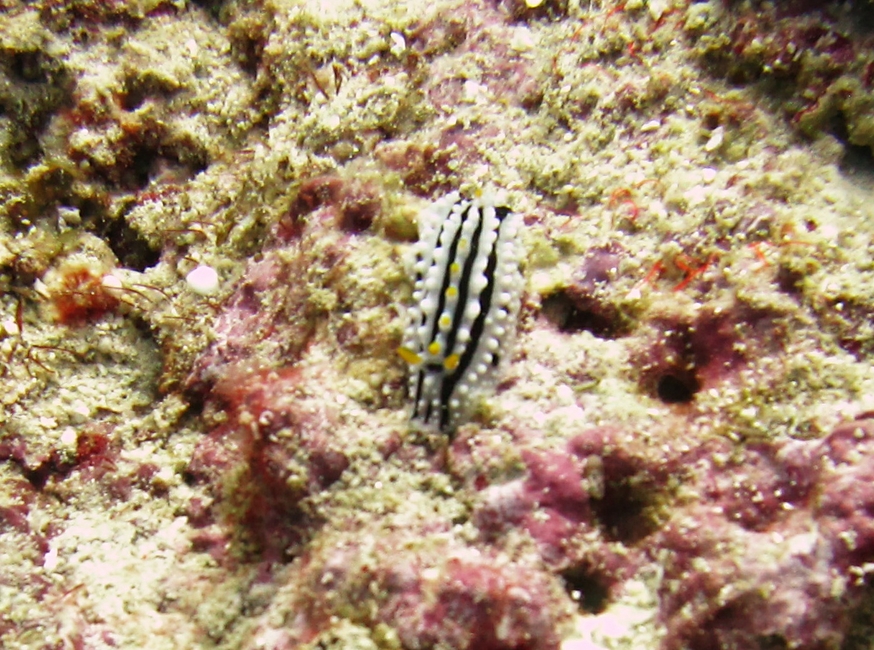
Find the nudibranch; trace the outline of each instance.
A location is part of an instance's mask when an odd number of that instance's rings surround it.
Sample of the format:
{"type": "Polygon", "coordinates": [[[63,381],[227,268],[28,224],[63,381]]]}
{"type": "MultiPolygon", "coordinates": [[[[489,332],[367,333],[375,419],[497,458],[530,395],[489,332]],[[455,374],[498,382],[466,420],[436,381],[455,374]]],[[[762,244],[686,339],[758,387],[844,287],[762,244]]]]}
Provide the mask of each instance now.
{"type": "Polygon", "coordinates": [[[408,309],[409,321],[399,354],[411,367],[409,390],[413,406],[411,419],[425,426],[446,431],[458,426],[469,412],[474,395],[491,380],[505,357],[514,334],[523,285],[520,267],[522,249],[519,239],[521,216],[506,207],[496,205],[492,193],[465,199],[456,191],[437,201],[419,215],[418,229],[419,237],[410,260],[411,270],[414,276],[413,305],[408,309]]]}

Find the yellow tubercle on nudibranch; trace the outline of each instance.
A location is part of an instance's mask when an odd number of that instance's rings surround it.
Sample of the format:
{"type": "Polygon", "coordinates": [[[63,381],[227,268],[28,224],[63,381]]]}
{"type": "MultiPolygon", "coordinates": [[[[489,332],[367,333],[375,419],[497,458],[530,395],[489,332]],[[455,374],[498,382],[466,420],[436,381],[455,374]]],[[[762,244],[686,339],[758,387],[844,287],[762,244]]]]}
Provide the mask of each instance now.
{"type": "Polygon", "coordinates": [[[451,372],[457,369],[461,357],[457,354],[452,354],[444,360],[443,365],[445,370],[451,372]]]}
{"type": "Polygon", "coordinates": [[[411,349],[404,346],[400,346],[397,351],[400,357],[407,363],[411,365],[417,365],[421,363],[422,359],[420,355],[411,349]]]}
{"type": "Polygon", "coordinates": [[[458,425],[470,407],[471,395],[495,373],[514,332],[523,284],[520,268],[522,250],[518,240],[521,217],[506,207],[496,206],[490,194],[478,192],[473,199],[465,199],[456,191],[424,210],[419,219],[419,237],[411,267],[415,276],[414,303],[408,310],[410,319],[399,354],[411,366],[410,395],[413,402],[412,418],[424,424],[446,430],[458,425]]]}

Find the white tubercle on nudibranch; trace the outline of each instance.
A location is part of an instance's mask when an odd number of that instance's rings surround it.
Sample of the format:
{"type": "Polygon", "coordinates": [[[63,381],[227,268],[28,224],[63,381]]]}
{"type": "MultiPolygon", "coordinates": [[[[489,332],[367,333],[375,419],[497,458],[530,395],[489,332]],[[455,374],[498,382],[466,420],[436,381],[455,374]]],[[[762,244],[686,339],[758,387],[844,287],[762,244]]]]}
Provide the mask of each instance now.
{"type": "Polygon", "coordinates": [[[496,205],[491,194],[464,200],[458,192],[453,192],[427,208],[419,215],[419,237],[411,264],[415,280],[412,305],[408,310],[410,319],[399,354],[411,367],[410,396],[413,401],[412,419],[445,431],[458,425],[471,405],[472,394],[492,378],[504,357],[515,329],[523,283],[520,267],[522,249],[518,237],[522,217],[506,207],[496,205]]]}

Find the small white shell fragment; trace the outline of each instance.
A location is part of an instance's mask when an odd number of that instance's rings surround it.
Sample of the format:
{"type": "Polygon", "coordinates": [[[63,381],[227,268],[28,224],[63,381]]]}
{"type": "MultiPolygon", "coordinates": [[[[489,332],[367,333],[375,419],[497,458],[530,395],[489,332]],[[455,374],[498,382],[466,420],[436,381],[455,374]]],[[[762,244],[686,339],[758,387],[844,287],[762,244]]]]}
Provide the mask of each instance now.
{"type": "Polygon", "coordinates": [[[667,0],[649,0],[647,4],[648,10],[653,21],[658,21],[669,8],[670,4],[667,0]]]}
{"type": "Polygon", "coordinates": [[[834,240],[838,238],[840,234],[839,228],[833,224],[824,224],[819,227],[819,234],[827,240],[834,240]]]}
{"type": "Polygon", "coordinates": [[[395,56],[400,56],[406,48],[406,42],[403,34],[396,32],[391,32],[389,36],[392,43],[390,50],[391,54],[395,56]]]}
{"type": "Polygon", "coordinates": [[[108,273],[102,276],[101,281],[102,286],[107,289],[119,289],[123,288],[123,284],[121,280],[116,276],[108,273]]]}
{"type": "Polygon", "coordinates": [[[72,407],[68,412],[68,416],[71,423],[76,424],[82,424],[88,421],[92,416],[91,409],[82,400],[78,400],[73,403],[72,407]]]}
{"type": "Polygon", "coordinates": [[[12,319],[8,319],[0,323],[0,329],[8,336],[17,336],[20,332],[17,323],[12,319]]]}
{"type": "Polygon", "coordinates": [[[474,103],[479,99],[485,97],[487,87],[473,80],[469,79],[463,83],[463,101],[474,103]]]}
{"type": "Polygon", "coordinates": [[[721,147],[724,141],[724,128],[720,126],[712,130],[711,136],[704,146],[704,150],[711,153],[721,147]]]}
{"type": "Polygon", "coordinates": [[[43,566],[45,570],[50,571],[54,571],[57,567],[59,563],[58,548],[50,548],[48,552],[45,554],[43,562],[44,562],[43,566]]]}
{"type": "Polygon", "coordinates": [[[536,47],[536,43],[530,30],[526,27],[515,27],[512,32],[509,42],[510,48],[517,52],[527,52],[532,50],[536,47]]]}
{"type": "Polygon", "coordinates": [[[187,274],[186,281],[190,289],[199,295],[206,296],[214,294],[219,289],[219,277],[217,271],[213,268],[207,265],[200,265],[187,274]]]}
{"type": "Polygon", "coordinates": [[[36,293],[42,297],[47,298],[51,298],[51,293],[47,285],[41,279],[36,279],[34,282],[33,288],[36,293]]]}
{"type": "Polygon", "coordinates": [[[61,206],[59,206],[57,210],[59,223],[63,226],[72,227],[81,224],[81,215],[79,209],[61,206]]]}

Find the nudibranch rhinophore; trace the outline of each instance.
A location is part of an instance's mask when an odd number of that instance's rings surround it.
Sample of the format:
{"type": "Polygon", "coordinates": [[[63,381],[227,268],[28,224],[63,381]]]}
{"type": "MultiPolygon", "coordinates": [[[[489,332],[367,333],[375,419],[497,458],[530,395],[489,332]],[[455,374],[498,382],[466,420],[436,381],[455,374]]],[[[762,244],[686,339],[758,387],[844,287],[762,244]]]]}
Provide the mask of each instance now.
{"type": "Polygon", "coordinates": [[[491,193],[465,200],[458,192],[452,192],[419,214],[419,238],[410,261],[415,279],[412,306],[408,309],[409,321],[399,354],[411,366],[410,395],[413,402],[412,419],[424,425],[446,431],[460,424],[470,407],[473,394],[491,380],[507,352],[514,333],[523,285],[520,267],[522,248],[518,238],[522,217],[504,206],[496,206],[491,193]]]}

